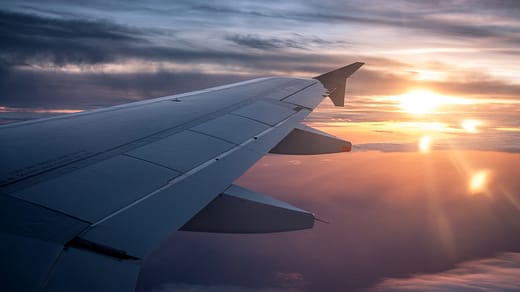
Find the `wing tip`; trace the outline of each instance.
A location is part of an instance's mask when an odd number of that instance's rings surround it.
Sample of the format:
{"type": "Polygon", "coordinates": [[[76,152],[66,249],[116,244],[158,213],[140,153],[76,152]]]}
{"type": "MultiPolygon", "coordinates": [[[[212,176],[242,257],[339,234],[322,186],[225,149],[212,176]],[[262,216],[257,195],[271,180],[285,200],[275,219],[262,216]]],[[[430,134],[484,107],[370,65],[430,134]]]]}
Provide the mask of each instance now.
{"type": "Polygon", "coordinates": [[[322,81],[323,79],[336,78],[347,78],[349,77],[365,64],[364,62],[355,62],[350,64],[330,71],[314,77],[312,78],[322,81]]]}
{"type": "Polygon", "coordinates": [[[329,96],[335,106],[344,107],[345,93],[346,79],[350,77],[354,73],[366,63],[362,62],[355,62],[350,64],[315,77],[312,78],[319,80],[323,85],[329,92],[329,96]]]}

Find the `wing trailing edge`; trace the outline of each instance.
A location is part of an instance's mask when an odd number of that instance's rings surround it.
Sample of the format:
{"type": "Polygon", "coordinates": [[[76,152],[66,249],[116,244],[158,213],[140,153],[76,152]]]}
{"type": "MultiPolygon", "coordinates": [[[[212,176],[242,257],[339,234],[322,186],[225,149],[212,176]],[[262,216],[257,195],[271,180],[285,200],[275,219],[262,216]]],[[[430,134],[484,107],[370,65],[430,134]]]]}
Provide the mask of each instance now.
{"type": "Polygon", "coordinates": [[[320,81],[323,85],[329,92],[329,98],[331,99],[335,106],[343,107],[344,106],[346,79],[354,73],[361,67],[365,64],[361,62],[356,62],[351,64],[329,72],[328,72],[313,78],[320,81]]]}

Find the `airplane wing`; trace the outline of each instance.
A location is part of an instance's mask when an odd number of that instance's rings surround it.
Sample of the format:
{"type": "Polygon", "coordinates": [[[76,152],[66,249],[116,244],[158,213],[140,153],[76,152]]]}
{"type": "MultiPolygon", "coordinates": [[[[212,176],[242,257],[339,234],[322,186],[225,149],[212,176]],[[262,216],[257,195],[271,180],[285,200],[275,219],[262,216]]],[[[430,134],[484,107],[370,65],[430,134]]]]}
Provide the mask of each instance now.
{"type": "Polygon", "coordinates": [[[133,291],[139,271],[139,262],[175,230],[209,232],[246,233],[276,232],[312,228],[315,219],[313,214],[288,204],[233,184],[236,179],[266,153],[314,154],[350,151],[350,143],[299,124],[328,94],[339,107],[343,105],[346,78],[364,64],[354,63],[312,79],[284,78],[279,77],[263,78],[199,91],[138,102],[75,114],[0,126],[0,239],[2,243],[0,251],[1,266],[0,287],[5,291],[133,291]]]}

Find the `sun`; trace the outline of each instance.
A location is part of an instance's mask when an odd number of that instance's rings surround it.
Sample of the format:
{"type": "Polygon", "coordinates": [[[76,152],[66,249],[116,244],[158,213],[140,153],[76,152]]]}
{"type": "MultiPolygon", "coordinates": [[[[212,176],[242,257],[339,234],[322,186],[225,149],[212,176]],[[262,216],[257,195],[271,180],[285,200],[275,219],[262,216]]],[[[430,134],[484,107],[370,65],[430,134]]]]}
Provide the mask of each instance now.
{"type": "MultiPolygon", "coordinates": [[[[467,98],[444,95],[433,92],[429,90],[421,89],[416,89],[404,94],[391,97],[396,100],[404,111],[411,114],[422,115],[435,112],[439,106],[452,105],[470,105],[475,103],[475,101],[467,98]]],[[[474,125],[473,127],[478,125],[474,125]]]]}
{"type": "Polygon", "coordinates": [[[430,113],[437,107],[442,103],[443,97],[430,91],[420,89],[418,90],[414,90],[410,92],[403,95],[397,96],[397,100],[398,100],[402,109],[409,113],[419,115],[430,113]]]}

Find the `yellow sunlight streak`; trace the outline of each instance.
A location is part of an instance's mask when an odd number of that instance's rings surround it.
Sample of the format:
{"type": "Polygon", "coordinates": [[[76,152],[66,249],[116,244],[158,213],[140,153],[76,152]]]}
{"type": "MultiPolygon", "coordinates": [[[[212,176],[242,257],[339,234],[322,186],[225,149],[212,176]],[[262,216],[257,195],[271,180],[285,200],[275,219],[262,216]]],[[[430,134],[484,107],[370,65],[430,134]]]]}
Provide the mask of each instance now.
{"type": "Polygon", "coordinates": [[[439,106],[444,105],[454,105],[452,104],[463,105],[472,104],[475,102],[472,100],[467,98],[463,98],[447,96],[435,93],[431,91],[423,89],[416,89],[401,95],[391,97],[392,99],[397,101],[402,109],[406,112],[412,114],[418,115],[422,115],[434,112],[439,106]]]}

